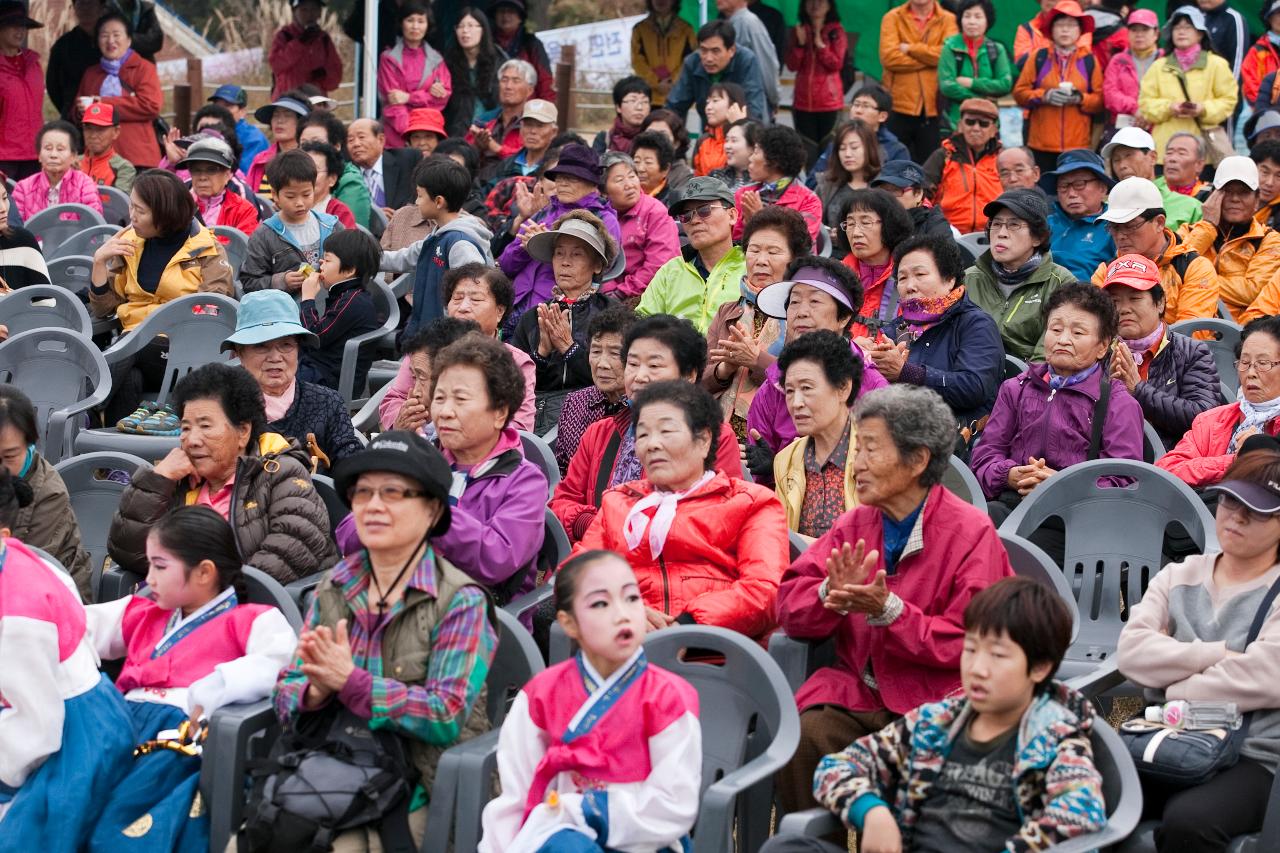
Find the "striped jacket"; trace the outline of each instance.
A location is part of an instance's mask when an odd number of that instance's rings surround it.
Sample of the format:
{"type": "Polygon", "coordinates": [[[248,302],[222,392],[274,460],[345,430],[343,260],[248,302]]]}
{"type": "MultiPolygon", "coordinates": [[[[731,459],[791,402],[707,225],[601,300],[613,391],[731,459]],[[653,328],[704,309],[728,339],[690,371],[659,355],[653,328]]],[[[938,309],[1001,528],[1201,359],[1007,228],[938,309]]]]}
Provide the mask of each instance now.
{"type": "MultiPolygon", "coordinates": [[[[1056,681],[1048,692],[1035,698],[1019,724],[1013,785],[1023,825],[1017,834],[1008,839],[1003,849],[1012,853],[1043,850],[1076,836],[1101,829],[1107,822],[1100,775],[1093,763],[1089,735],[1094,709],[1079,693],[1056,681]]],[[[889,807],[903,832],[903,849],[910,848],[912,831],[946,761],[952,745],[970,720],[971,711],[963,695],[918,707],[878,732],[859,739],[841,752],[823,758],[813,779],[816,800],[837,814],[851,828],[860,829],[866,813],[878,805],[889,807]]]]}

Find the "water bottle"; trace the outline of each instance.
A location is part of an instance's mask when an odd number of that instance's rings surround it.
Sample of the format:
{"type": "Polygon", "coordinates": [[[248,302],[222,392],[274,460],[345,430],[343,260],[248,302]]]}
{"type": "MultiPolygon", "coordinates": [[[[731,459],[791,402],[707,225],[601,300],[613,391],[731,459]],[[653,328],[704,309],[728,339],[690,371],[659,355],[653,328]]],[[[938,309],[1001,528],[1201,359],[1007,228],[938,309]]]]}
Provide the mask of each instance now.
{"type": "Polygon", "coordinates": [[[1150,706],[1145,709],[1145,718],[1148,722],[1161,723],[1174,729],[1201,730],[1223,728],[1233,730],[1238,729],[1243,721],[1235,702],[1193,701],[1177,700],[1168,702],[1162,706],[1150,706]]]}

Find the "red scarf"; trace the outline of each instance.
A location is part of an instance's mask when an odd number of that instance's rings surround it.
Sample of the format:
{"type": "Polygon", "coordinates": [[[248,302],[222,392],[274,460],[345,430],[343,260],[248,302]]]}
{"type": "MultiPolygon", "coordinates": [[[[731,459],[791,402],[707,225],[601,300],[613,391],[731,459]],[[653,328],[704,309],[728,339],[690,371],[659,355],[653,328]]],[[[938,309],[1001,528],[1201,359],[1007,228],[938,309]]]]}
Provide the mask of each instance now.
{"type": "Polygon", "coordinates": [[[609,149],[629,154],[631,154],[633,139],[641,133],[641,127],[631,127],[623,121],[621,116],[616,116],[614,123],[609,132],[609,149]]]}

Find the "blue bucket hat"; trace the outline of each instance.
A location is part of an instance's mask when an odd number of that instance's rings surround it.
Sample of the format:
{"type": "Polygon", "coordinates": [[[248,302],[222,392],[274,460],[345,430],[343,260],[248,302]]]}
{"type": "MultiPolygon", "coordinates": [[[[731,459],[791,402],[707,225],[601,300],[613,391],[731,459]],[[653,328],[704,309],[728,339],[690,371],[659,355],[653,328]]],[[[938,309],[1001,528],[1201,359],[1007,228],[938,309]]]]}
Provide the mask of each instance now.
{"type": "Polygon", "coordinates": [[[922,168],[912,161],[899,159],[884,163],[880,172],[869,182],[871,187],[887,183],[903,189],[914,187],[923,187],[925,183],[925,176],[922,168]]]}
{"type": "Polygon", "coordinates": [[[226,351],[237,345],[255,345],[286,337],[298,337],[304,345],[318,346],[318,336],[299,323],[299,308],[293,298],[281,290],[263,290],[245,294],[240,301],[235,332],[223,341],[220,351],[226,351]]]}
{"type": "Polygon", "coordinates": [[[1039,183],[1040,188],[1050,195],[1056,195],[1058,177],[1074,171],[1084,170],[1094,172],[1110,190],[1115,185],[1115,181],[1106,171],[1104,163],[1100,155],[1088,149],[1073,149],[1058,155],[1056,169],[1041,176],[1039,183]]]}

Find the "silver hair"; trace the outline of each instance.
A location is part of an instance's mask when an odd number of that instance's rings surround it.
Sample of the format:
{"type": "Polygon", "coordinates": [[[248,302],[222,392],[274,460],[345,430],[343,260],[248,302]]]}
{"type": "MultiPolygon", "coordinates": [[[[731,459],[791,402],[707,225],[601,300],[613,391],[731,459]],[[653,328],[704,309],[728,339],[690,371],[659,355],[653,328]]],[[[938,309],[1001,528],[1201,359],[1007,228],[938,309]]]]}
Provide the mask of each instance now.
{"type": "Polygon", "coordinates": [[[1194,141],[1198,159],[1205,159],[1207,154],[1205,144],[1203,139],[1200,135],[1185,131],[1181,131],[1173,133],[1166,142],[1166,151],[1169,143],[1178,138],[1188,138],[1194,141]]]}
{"type": "Polygon", "coordinates": [[[921,486],[930,486],[940,483],[950,463],[949,459],[953,452],[958,431],[956,417],[938,393],[924,387],[901,384],[895,384],[868,393],[859,400],[854,411],[858,423],[871,418],[883,419],[899,456],[904,457],[920,449],[928,450],[930,460],[918,479],[921,486]]]}
{"type": "Polygon", "coordinates": [[[518,70],[523,76],[525,80],[530,87],[536,87],[537,79],[537,72],[533,65],[525,60],[517,59],[509,59],[499,67],[498,72],[499,77],[510,68],[518,70]]]}
{"type": "Polygon", "coordinates": [[[617,165],[625,165],[634,172],[636,167],[633,158],[629,154],[617,151],[609,151],[604,156],[601,163],[602,169],[602,182],[607,179],[610,170],[617,165]]]}

